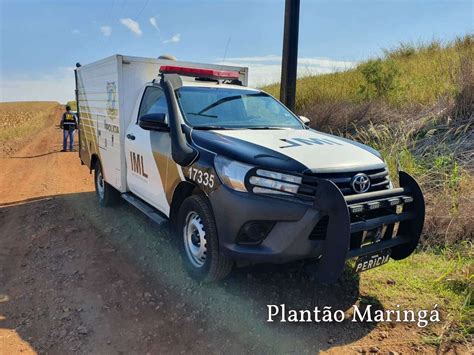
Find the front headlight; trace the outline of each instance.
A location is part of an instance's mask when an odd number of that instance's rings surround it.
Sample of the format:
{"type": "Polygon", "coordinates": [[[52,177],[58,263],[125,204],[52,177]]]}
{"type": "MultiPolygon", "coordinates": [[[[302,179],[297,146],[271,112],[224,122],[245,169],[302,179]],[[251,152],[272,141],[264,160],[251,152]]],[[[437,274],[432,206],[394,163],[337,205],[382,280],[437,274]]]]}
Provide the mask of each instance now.
{"type": "Polygon", "coordinates": [[[235,161],[219,156],[217,156],[214,162],[217,174],[222,182],[227,186],[237,191],[248,191],[245,183],[246,175],[253,169],[252,175],[248,180],[249,185],[251,185],[251,192],[258,194],[272,194],[291,195],[297,193],[302,181],[301,177],[288,174],[260,169],[256,169],[249,165],[235,161]]]}
{"type": "Polygon", "coordinates": [[[246,192],[247,190],[245,186],[245,177],[248,171],[254,167],[242,163],[225,158],[221,156],[217,156],[214,161],[215,168],[218,175],[221,181],[227,186],[233,189],[233,190],[246,192]]]}

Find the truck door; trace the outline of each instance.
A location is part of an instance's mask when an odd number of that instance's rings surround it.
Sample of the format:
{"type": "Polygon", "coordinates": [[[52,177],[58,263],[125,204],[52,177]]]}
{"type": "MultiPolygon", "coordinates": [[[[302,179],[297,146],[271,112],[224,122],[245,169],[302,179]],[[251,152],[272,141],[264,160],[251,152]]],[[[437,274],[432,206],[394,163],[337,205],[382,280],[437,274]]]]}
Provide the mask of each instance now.
{"type": "Polygon", "coordinates": [[[127,174],[127,181],[130,191],[159,210],[166,215],[169,216],[169,204],[166,198],[165,188],[166,182],[167,167],[171,152],[170,136],[169,132],[160,132],[145,130],[138,125],[138,118],[143,115],[153,113],[164,113],[168,116],[168,110],[164,92],[159,86],[147,86],[144,91],[141,101],[137,116],[132,119],[126,133],[125,145],[127,174]]]}

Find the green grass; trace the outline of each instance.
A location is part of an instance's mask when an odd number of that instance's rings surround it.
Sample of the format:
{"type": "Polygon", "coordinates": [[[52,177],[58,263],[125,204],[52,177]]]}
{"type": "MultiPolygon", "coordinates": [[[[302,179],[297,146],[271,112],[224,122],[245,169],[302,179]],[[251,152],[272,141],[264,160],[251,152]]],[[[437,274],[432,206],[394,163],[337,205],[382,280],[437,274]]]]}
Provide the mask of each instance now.
{"type": "Polygon", "coordinates": [[[450,340],[467,342],[474,329],[474,311],[472,298],[473,282],[473,261],[472,246],[467,244],[455,248],[433,249],[417,253],[403,261],[392,261],[382,267],[371,270],[361,276],[361,282],[362,298],[370,298],[373,294],[379,299],[386,309],[396,309],[399,304],[401,309],[422,310],[432,310],[435,304],[441,315],[441,322],[434,326],[427,327],[426,342],[431,344],[450,340]]]}

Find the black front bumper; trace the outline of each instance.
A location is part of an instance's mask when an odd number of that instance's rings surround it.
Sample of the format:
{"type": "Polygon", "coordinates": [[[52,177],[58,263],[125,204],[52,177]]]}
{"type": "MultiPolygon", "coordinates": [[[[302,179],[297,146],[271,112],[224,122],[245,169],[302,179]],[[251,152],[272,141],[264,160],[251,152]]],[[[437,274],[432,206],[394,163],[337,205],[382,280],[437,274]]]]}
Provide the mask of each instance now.
{"type": "Polygon", "coordinates": [[[424,221],[425,212],[423,195],[416,181],[406,173],[400,172],[400,188],[355,195],[344,196],[335,184],[327,180],[317,178],[316,191],[313,201],[292,199],[288,200],[232,191],[223,186],[208,195],[214,212],[219,238],[221,251],[235,260],[245,260],[253,262],[265,262],[280,263],[312,257],[320,258],[318,265],[318,273],[319,281],[329,283],[336,281],[343,271],[346,259],[370,254],[382,250],[390,248],[392,258],[398,260],[409,256],[415,249],[418,244],[424,221]],[[250,221],[273,221],[275,224],[265,239],[258,245],[250,246],[237,244],[236,240],[243,225],[250,221]],[[324,238],[311,238],[315,230],[326,217],[324,238]],[[383,228],[384,232],[380,239],[366,241],[367,234],[383,228]]]}

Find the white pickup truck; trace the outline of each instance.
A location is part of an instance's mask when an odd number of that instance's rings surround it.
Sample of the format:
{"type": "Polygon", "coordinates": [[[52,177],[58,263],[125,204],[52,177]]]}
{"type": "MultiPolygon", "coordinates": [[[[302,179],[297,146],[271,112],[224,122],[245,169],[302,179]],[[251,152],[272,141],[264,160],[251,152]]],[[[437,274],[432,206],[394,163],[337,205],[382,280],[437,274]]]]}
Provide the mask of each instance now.
{"type": "Polygon", "coordinates": [[[115,55],[91,64],[76,67],[76,96],[79,120],[79,152],[82,163],[95,173],[95,185],[99,203],[104,206],[112,205],[122,198],[135,206],[155,221],[169,219],[172,233],[181,240],[183,259],[192,276],[205,281],[214,281],[225,277],[235,263],[282,263],[307,258],[318,259],[318,280],[328,283],[336,281],[341,274],[347,259],[358,257],[355,271],[364,271],[387,262],[391,258],[396,260],[408,257],[417,246],[424,222],[424,202],[422,192],[414,179],[404,172],[399,173],[399,187],[392,186],[384,159],[376,150],[359,143],[308,128],[308,119],[297,116],[277,100],[263,91],[247,87],[248,68],[115,55]]]}

